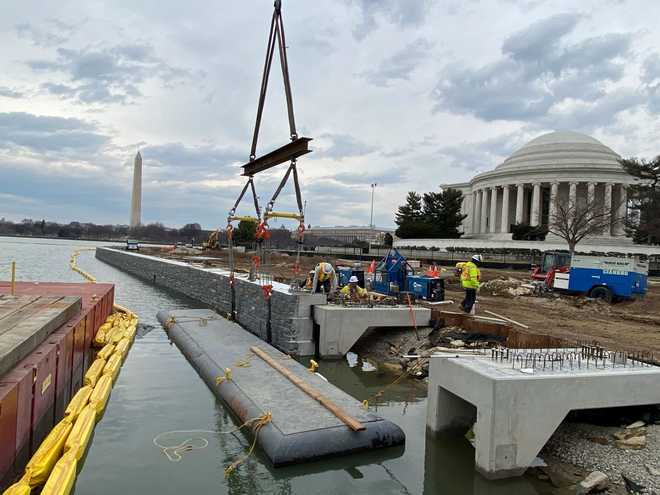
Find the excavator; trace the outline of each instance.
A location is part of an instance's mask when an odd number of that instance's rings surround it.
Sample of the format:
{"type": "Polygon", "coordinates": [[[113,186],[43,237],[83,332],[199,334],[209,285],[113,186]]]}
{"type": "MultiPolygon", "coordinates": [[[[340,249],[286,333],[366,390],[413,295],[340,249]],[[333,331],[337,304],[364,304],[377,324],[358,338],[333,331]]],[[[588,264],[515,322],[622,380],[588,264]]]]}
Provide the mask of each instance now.
{"type": "Polygon", "coordinates": [[[210,232],[209,236],[208,236],[207,240],[202,243],[202,247],[204,250],[211,249],[217,249],[220,247],[219,242],[219,237],[220,229],[216,229],[215,231],[210,232]]]}

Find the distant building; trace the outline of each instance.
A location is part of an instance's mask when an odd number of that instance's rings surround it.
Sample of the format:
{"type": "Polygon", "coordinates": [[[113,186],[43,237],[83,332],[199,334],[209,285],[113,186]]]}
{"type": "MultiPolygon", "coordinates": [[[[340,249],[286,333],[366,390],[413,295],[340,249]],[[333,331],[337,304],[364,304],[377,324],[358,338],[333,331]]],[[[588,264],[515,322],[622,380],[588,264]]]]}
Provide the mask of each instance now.
{"type": "Polygon", "coordinates": [[[142,158],[140,152],[138,151],[134,160],[133,182],[131,204],[130,227],[138,227],[141,223],[141,199],[142,177],[142,158]]]}
{"type": "Polygon", "coordinates": [[[331,239],[346,244],[350,244],[355,241],[359,241],[371,243],[382,243],[386,233],[394,234],[394,230],[385,228],[362,226],[351,226],[343,227],[339,226],[331,227],[324,227],[316,226],[310,228],[305,231],[305,236],[308,238],[314,237],[320,239],[331,239]]]}
{"type": "MultiPolygon", "coordinates": [[[[611,211],[613,219],[626,217],[627,186],[635,182],[635,178],[628,174],[618,162],[619,155],[599,141],[589,136],[574,132],[562,131],[549,133],[533,139],[492,170],[477,175],[468,182],[455,184],[444,184],[440,187],[457,189],[463,192],[463,213],[467,215],[462,225],[464,233],[462,239],[511,240],[511,225],[516,224],[527,224],[531,226],[547,226],[558,201],[564,203],[586,202],[590,198],[607,210],[611,211]]],[[[611,228],[605,228],[602,234],[585,242],[614,245],[632,242],[624,236],[623,222],[612,222],[611,228]]],[[[557,240],[549,234],[545,241],[553,242],[557,240]]]]}

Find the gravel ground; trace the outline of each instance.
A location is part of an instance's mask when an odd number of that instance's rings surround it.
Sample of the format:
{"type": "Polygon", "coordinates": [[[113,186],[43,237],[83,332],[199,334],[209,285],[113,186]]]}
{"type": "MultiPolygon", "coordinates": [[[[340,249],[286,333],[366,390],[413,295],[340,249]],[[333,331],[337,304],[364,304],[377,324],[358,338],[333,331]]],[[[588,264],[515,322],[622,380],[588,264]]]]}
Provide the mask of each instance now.
{"type": "Polygon", "coordinates": [[[660,471],[660,425],[647,425],[647,446],[640,450],[624,450],[615,446],[613,434],[623,430],[618,427],[608,427],[579,423],[564,423],[558,428],[539,456],[550,455],[565,462],[584,468],[589,471],[599,470],[607,474],[613,483],[622,484],[622,473],[635,482],[644,486],[649,490],[645,493],[660,492],[660,476],[652,476],[645,465],[651,465],[660,471]],[[603,445],[597,441],[609,440],[609,444],[603,445]]]}

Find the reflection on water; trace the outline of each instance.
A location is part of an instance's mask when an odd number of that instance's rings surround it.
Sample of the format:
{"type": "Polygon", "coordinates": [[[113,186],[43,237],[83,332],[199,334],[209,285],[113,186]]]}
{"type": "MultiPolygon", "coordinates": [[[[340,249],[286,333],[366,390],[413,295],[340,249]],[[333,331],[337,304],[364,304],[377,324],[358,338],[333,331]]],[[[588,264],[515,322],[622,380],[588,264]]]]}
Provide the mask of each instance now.
{"type": "MultiPolygon", "coordinates": [[[[381,450],[302,465],[271,469],[259,452],[225,480],[223,468],[246,452],[250,441],[241,434],[204,434],[209,443],[206,448],[185,454],[180,462],[170,462],[152,442],[155,436],[165,431],[198,429],[219,432],[236,428],[236,420],[215,398],[178,350],[171,345],[155,317],[158,310],[199,308],[198,303],[154,287],[96,260],[91,252],[82,252],[78,264],[102,281],[116,283],[116,301],[136,311],[144,324],[115,384],[104,418],[96,427],[94,439],[76,484],[76,494],[173,494],[351,494],[457,494],[540,494],[545,492],[526,478],[496,483],[487,481],[474,472],[474,451],[466,440],[438,440],[425,435],[426,384],[417,381],[400,383],[388,388],[382,396],[369,400],[373,410],[400,426],[406,434],[406,447],[381,450]]],[[[68,269],[69,256],[74,249],[96,245],[88,242],[0,238],[0,260],[17,259],[19,279],[78,282],[80,277],[68,269]]],[[[342,360],[320,362],[320,373],[360,401],[373,396],[395,377],[377,371],[363,372],[360,366],[351,368],[342,360]]]]}

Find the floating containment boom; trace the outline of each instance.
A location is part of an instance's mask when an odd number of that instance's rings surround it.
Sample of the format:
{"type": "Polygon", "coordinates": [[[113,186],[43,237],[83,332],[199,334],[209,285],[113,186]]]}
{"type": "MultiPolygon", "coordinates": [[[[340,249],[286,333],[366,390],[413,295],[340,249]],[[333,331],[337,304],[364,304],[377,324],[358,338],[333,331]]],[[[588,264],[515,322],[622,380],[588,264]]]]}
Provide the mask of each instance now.
{"type": "Polygon", "coordinates": [[[306,462],[322,458],[404,444],[405,435],[398,426],[364,409],[360,402],[309,370],[305,366],[269,345],[237,324],[227,320],[210,310],[187,310],[183,311],[161,311],[157,318],[166,328],[171,339],[191,363],[212,391],[238,418],[238,424],[271,412],[271,421],[259,428],[257,444],[275,467],[290,464],[306,462]]]}

